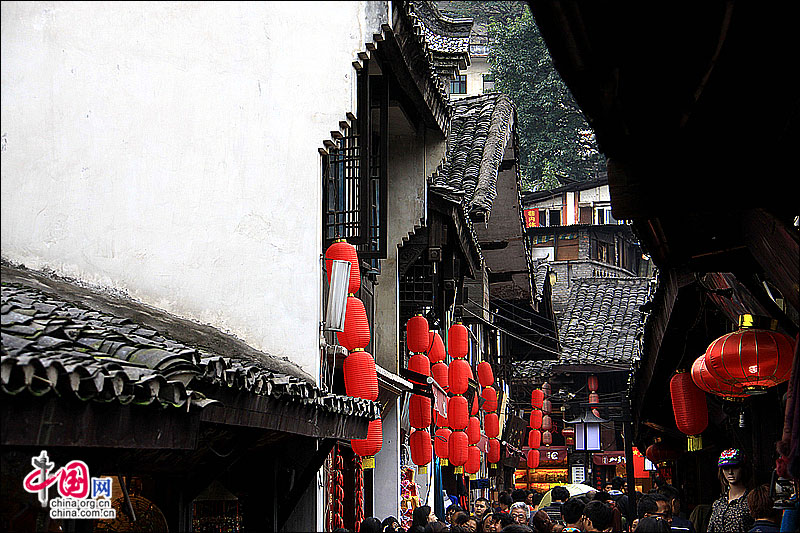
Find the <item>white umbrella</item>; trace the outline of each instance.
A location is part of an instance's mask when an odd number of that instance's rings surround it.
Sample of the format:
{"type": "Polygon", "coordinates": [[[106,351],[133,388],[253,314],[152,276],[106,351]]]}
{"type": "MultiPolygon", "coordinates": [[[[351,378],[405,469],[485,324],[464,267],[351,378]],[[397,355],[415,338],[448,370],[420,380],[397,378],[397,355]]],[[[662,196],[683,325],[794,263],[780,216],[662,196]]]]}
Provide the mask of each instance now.
{"type": "MultiPolygon", "coordinates": [[[[561,485],[569,491],[570,497],[575,496],[582,495],[592,491],[598,490],[585,484],[572,483],[574,484],[567,484],[561,485]]],[[[537,509],[541,509],[552,504],[552,488],[544,495],[537,508],[537,509]]]]}

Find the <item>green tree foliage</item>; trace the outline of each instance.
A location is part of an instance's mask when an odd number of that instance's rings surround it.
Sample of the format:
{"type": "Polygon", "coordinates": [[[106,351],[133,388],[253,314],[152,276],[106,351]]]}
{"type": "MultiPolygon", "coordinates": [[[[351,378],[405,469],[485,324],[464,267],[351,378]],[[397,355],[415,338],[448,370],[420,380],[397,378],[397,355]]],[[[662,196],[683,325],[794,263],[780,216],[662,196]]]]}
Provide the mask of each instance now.
{"type": "Polygon", "coordinates": [[[593,179],[604,170],[604,157],[599,153],[594,135],[572,95],[554,67],[548,50],[528,8],[519,16],[491,22],[489,31],[491,42],[489,59],[496,89],[512,97],[517,108],[521,166],[523,175],[523,187],[527,190],[549,189],[569,182],[593,179]]]}

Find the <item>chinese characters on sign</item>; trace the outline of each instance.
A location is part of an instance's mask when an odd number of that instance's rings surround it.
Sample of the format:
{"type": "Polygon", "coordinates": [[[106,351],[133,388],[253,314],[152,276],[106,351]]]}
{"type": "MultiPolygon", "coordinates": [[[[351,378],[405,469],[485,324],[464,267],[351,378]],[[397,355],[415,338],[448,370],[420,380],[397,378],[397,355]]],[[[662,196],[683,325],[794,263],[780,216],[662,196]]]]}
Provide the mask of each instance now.
{"type": "Polygon", "coordinates": [[[112,519],[116,517],[116,512],[111,505],[112,486],[110,477],[90,477],[88,466],[82,461],[74,460],[55,470],[55,464],[50,461],[47,452],[43,450],[39,455],[31,459],[31,464],[34,468],[24,479],[23,484],[25,491],[35,494],[43,507],[50,507],[50,519],[112,519]],[[50,489],[54,484],[60,497],[50,498],[50,489]]]}

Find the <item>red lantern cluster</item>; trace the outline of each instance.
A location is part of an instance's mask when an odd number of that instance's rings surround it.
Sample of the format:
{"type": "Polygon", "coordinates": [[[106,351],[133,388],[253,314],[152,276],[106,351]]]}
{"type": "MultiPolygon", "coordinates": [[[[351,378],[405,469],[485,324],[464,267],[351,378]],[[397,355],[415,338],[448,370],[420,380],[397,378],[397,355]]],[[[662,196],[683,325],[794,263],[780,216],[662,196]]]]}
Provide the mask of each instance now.
{"type": "Polygon", "coordinates": [[[672,377],[670,384],[670,390],[676,425],[680,431],[689,436],[688,445],[688,451],[695,451],[702,448],[702,441],[699,436],[706,428],[708,424],[708,414],[705,396],[702,390],[696,386],[692,379],[691,374],[687,372],[679,372],[672,377]]]}
{"type": "MultiPolygon", "coordinates": [[[[372,355],[364,351],[370,341],[370,332],[369,323],[363,303],[353,295],[360,289],[360,274],[358,257],[355,248],[344,240],[338,240],[327,249],[325,254],[327,275],[330,282],[332,260],[344,260],[350,262],[351,266],[348,290],[350,294],[347,300],[345,315],[344,331],[337,333],[337,340],[350,352],[343,363],[343,371],[346,395],[376,401],[378,396],[377,373],[372,355]]],[[[367,437],[363,439],[351,439],[352,450],[361,457],[370,457],[378,453],[382,445],[382,421],[378,419],[370,422],[367,437]]]]}
{"type": "Polygon", "coordinates": [[[527,465],[529,469],[534,469],[539,466],[540,456],[539,449],[542,444],[549,445],[552,441],[552,439],[550,431],[553,427],[551,418],[549,414],[552,408],[549,398],[550,394],[550,388],[549,384],[545,382],[540,389],[533,389],[531,396],[531,405],[532,409],[529,421],[529,425],[531,429],[528,435],[528,446],[530,449],[527,454],[527,465]]]}
{"type": "Polygon", "coordinates": [[[746,394],[756,394],[763,393],[769,387],[775,386],[789,380],[794,353],[795,342],[791,337],[776,331],[752,327],[752,315],[743,315],[740,319],[740,330],[721,336],[710,344],[704,355],[706,370],[715,378],[724,385],[735,390],[741,390],[746,394]]]}

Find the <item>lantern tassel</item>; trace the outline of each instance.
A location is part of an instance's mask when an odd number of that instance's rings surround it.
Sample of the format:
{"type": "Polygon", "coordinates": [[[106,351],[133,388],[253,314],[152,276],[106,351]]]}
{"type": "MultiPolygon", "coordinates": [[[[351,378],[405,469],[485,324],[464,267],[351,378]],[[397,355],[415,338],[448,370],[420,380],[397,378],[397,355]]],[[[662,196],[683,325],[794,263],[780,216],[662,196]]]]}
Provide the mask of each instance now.
{"type": "Polygon", "coordinates": [[[444,458],[443,458],[441,459],[440,460],[440,465],[443,466],[448,466],[449,464],[449,463],[448,459],[444,458]]]}
{"type": "Polygon", "coordinates": [[[701,450],[703,448],[702,437],[703,436],[698,435],[694,436],[689,436],[687,440],[687,451],[693,452],[701,450]]]}

